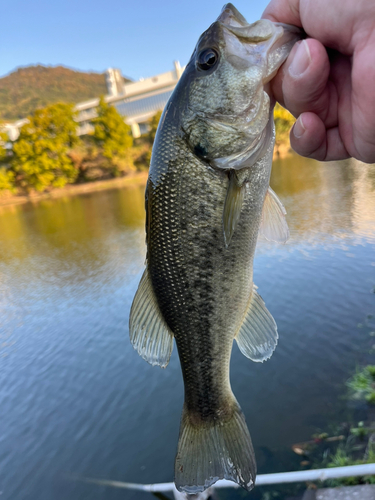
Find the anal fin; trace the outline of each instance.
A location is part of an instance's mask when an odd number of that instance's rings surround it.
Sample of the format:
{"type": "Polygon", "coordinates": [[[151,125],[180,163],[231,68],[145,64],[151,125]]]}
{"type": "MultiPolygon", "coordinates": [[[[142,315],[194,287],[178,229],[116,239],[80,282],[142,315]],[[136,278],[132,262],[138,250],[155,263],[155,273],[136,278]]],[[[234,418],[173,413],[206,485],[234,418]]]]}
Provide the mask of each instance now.
{"type": "Polygon", "coordinates": [[[152,365],[158,365],[163,368],[167,367],[173,347],[173,334],[166,323],[160,311],[152,286],[147,266],[140,281],[131,309],[129,324],[130,338],[132,345],[142,358],[152,365]]]}
{"type": "Polygon", "coordinates": [[[253,361],[258,362],[262,362],[270,358],[276,347],[278,338],[277,326],[272,316],[266,307],[262,298],[257,292],[254,284],[253,289],[243,323],[235,337],[240,351],[247,357],[253,361]]]}

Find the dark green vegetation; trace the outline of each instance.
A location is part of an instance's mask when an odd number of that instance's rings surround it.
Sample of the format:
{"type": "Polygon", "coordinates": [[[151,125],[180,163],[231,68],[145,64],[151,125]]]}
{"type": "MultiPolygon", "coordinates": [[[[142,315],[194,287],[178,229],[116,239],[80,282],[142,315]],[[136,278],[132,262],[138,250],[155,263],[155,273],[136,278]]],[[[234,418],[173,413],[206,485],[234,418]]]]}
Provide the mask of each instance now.
{"type": "Polygon", "coordinates": [[[75,103],[107,93],[104,74],[79,72],[62,66],[52,67],[38,65],[20,68],[0,79],[0,119],[9,121],[24,118],[32,113],[38,108],[59,102],[70,102],[75,103]]]}
{"type": "MultiPolygon", "coordinates": [[[[312,441],[308,443],[304,451],[304,457],[309,464],[307,464],[308,468],[330,468],[371,463],[375,463],[375,423],[370,421],[366,423],[360,422],[351,424],[345,423],[340,426],[334,431],[333,436],[329,437],[327,433],[312,436],[312,441]]],[[[327,481],[327,486],[346,486],[360,484],[375,484],[375,477],[371,476],[365,476],[363,477],[351,477],[338,479],[334,479],[327,481]]]]}
{"type": "Polygon", "coordinates": [[[358,369],[354,375],[348,380],[347,384],[350,392],[350,396],[354,399],[364,400],[371,404],[375,404],[375,365],[368,365],[361,369],[358,369]]]}
{"type": "MultiPolygon", "coordinates": [[[[300,463],[299,468],[303,470],[341,467],[371,463],[375,463],[375,422],[371,421],[365,422],[361,421],[357,423],[343,423],[332,430],[329,435],[327,432],[314,434],[309,441],[293,445],[293,451],[300,456],[300,463]]],[[[279,485],[276,490],[275,487],[262,487],[261,500],[279,500],[297,498],[293,495],[301,494],[306,488],[319,488],[349,486],[364,484],[375,484],[375,477],[369,475],[328,480],[323,483],[319,481],[303,484],[279,485]]]]}

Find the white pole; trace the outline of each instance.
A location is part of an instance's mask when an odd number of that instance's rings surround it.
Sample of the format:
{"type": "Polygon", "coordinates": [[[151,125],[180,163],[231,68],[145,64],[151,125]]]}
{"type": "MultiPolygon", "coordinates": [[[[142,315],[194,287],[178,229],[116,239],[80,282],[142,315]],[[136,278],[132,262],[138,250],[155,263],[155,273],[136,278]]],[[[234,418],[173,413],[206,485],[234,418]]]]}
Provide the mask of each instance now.
{"type": "MultiPolygon", "coordinates": [[[[324,481],[328,479],[334,479],[347,477],[375,475],[375,463],[371,464],[364,464],[351,466],[299,471],[258,475],[256,479],[256,486],[275,484],[289,483],[311,481],[324,481]]],[[[94,484],[119,488],[130,489],[151,492],[166,492],[175,491],[174,483],[143,484],[120,482],[121,481],[104,480],[89,478],[79,478],[80,480],[94,484]]],[[[213,486],[213,488],[238,488],[239,484],[226,480],[219,480],[213,486]]]]}

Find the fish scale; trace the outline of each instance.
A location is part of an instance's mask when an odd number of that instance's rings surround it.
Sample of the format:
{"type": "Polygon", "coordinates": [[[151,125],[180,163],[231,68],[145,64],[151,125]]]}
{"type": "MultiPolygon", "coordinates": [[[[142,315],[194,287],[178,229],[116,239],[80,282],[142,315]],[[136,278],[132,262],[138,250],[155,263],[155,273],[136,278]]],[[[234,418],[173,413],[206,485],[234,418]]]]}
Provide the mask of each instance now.
{"type": "Polygon", "coordinates": [[[229,382],[229,362],[234,334],[242,322],[252,284],[252,270],[250,264],[256,242],[260,219],[253,218],[254,223],[249,225],[247,215],[254,210],[254,198],[262,195],[248,190],[244,205],[242,219],[229,248],[225,248],[222,230],[222,213],[229,181],[226,173],[210,169],[192,153],[178,135],[174,126],[166,119],[155,143],[155,154],[153,158],[148,187],[148,214],[149,222],[147,242],[150,253],[148,264],[153,285],[161,311],[175,337],[185,382],[187,407],[195,409],[196,417],[207,418],[207,411],[214,418],[217,413],[229,412],[232,400],[229,382]],[[168,160],[157,152],[159,140],[163,145],[162,151],[167,154],[168,160]],[[203,359],[200,363],[189,363],[190,358],[203,359]]]}

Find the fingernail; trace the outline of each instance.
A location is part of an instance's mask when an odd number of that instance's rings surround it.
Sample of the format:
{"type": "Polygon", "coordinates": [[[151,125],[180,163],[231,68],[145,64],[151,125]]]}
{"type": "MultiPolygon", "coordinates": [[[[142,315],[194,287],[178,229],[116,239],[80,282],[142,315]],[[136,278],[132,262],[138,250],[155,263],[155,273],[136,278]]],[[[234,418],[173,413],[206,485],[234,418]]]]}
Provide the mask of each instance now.
{"type": "Polygon", "coordinates": [[[302,40],[298,45],[297,51],[289,68],[289,72],[292,77],[296,78],[301,76],[307,69],[311,61],[311,56],[309,48],[306,40],[302,40]]]}
{"type": "Polygon", "coordinates": [[[301,138],[305,131],[306,130],[303,123],[302,116],[301,114],[293,126],[293,132],[294,136],[298,139],[301,138]]]}

